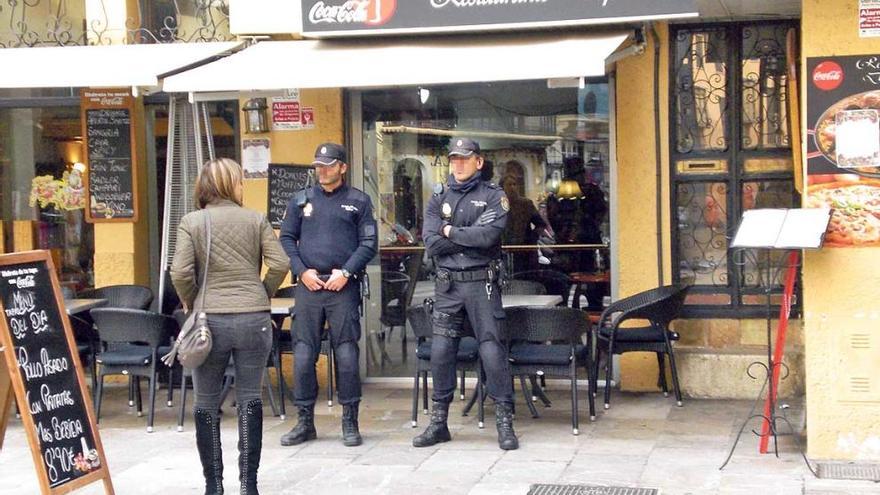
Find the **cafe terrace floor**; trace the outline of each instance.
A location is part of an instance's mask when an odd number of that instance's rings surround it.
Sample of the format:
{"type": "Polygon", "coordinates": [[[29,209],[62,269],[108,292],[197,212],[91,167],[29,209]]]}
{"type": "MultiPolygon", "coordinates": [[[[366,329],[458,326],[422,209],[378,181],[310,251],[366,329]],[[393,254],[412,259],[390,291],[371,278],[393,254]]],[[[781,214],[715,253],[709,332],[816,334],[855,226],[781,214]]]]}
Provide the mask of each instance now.
{"type": "MultiPolygon", "coordinates": [[[[350,449],[341,445],[339,424],[342,408],[319,403],[315,413],[319,439],[300,446],[281,448],[277,439],[294,424],[294,413],[285,420],[270,416],[265,417],[263,459],[259,474],[261,494],[421,494],[526,494],[533,483],[585,484],[656,488],[663,494],[825,494],[880,493],[880,484],[866,481],[821,480],[813,477],[796,451],[793,437],[780,437],[780,458],[757,454],[757,437],[747,432],[726,469],[719,471],[739,427],[751,407],[750,401],[686,400],[682,409],[660,394],[612,394],[612,407],[591,424],[583,410],[579,437],[571,434],[568,392],[564,385],[551,384],[552,408],[538,407],[543,417],[532,420],[519,395],[516,428],[521,438],[521,449],[505,453],[497,448],[492,407],[487,407],[487,428],[478,430],[475,416],[461,417],[462,402],[456,401],[450,413],[453,442],[422,449],[412,448],[411,439],[428,421],[420,412],[418,430],[410,427],[411,389],[367,385],[361,413],[362,446],[350,449]]],[[[163,400],[157,402],[156,432],[147,435],[144,420],[127,407],[126,386],[108,388],[100,429],[117,494],[200,494],[204,490],[190,416],[183,432],[176,432],[176,408],[166,408],[163,400]]],[[[0,459],[0,495],[20,495],[40,493],[21,422],[12,418],[0,459]]],[[[227,493],[237,493],[237,431],[234,409],[226,406],[222,432],[227,493]]],[[[803,426],[801,403],[795,400],[789,416],[799,428],[803,426]]],[[[101,494],[100,482],[76,493],[101,494]]]]}

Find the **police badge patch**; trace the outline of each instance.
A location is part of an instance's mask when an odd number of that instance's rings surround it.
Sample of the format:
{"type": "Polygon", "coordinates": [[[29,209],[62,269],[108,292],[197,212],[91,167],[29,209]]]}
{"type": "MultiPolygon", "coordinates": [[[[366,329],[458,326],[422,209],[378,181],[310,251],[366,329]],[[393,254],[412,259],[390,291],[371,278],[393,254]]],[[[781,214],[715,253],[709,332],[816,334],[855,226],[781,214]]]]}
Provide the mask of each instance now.
{"type": "Polygon", "coordinates": [[[310,217],[312,213],[313,208],[312,203],[309,202],[304,206],[303,211],[303,215],[306,217],[310,217]]]}
{"type": "Polygon", "coordinates": [[[445,202],[442,206],[442,213],[444,217],[450,217],[452,213],[452,209],[450,204],[445,202]]]}
{"type": "Polygon", "coordinates": [[[509,211],[510,207],[509,201],[505,194],[501,197],[500,204],[501,206],[504,211],[509,211]]]}

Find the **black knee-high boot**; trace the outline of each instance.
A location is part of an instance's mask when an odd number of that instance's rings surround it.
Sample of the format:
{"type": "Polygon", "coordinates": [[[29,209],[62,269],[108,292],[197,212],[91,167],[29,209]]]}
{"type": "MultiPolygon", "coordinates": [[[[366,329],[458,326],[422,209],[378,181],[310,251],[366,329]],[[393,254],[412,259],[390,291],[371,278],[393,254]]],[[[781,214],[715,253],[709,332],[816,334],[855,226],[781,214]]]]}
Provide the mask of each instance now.
{"type": "Polygon", "coordinates": [[[203,470],[205,481],[205,495],[223,495],[223,464],[220,437],[220,419],[216,412],[211,412],[196,407],[194,414],[197,447],[203,470]]]}
{"type": "Polygon", "coordinates": [[[241,487],[240,494],[245,495],[259,495],[257,488],[257,474],[260,462],[262,445],[263,412],[261,399],[254,399],[239,407],[239,462],[241,487]]]}

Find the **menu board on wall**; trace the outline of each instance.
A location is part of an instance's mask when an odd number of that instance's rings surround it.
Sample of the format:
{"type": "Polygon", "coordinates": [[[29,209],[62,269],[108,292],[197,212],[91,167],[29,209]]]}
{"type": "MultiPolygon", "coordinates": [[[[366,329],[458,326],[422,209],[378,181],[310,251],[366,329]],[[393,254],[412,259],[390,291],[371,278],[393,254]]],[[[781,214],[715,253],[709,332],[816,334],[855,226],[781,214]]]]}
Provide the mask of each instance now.
{"type": "Polygon", "coordinates": [[[805,208],[829,207],[833,209],[833,216],[825,240],[825,247],[865,247],[880,246],[880,55],[837,57],[812,57],[807,60],[807,109],[806,116],[807,180],[805,208]]]}
{"type": "Polygon", "coordinates": [[[55,269],[48,251],[34,251],[0,256],[0,346],[8,369],[37,472],[42,493],[64,493],[103,478],[106,493],[113,493],[105,458],[71,328],[65,313],[55,269]]]}
{"type": "Polygon", "coordinates": [[[86,219],[92,222],[103,221],[117,221],[130,222],[137,221],[136,166],[133,125],[133,99],[128,91],[117,90],[82,90],[82,120],[87,170],[85,182],[87,193],[86,219]]]}
{"type": "Polygon", "coordinates": [[[309,186],[312,182],[313,168],[305,165],[292,165],[270,164],[269,169],[267,217],[274,228],[280,228],[289,202],[296,192],[309,186]]]}

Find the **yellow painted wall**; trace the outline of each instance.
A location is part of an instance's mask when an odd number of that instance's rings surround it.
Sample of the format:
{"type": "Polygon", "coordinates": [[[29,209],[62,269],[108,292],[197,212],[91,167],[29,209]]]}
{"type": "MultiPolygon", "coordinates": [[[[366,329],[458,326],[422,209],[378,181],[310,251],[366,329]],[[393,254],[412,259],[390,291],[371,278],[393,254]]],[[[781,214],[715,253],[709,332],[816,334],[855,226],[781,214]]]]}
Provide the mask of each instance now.
{"type": "MultiPolygon", "coordinates": [[[[616,83],[617,159],[618,187],[614,194],[618,203],[619,235],[617,242],[619,258],[618,297],[624,297],[657,286],[657,230],[655,209],[656,199],[656,169],[654,121],[654,90],[653,83],[654,49],[652,36],[647,36],[649,43],[644,54],[623,59],[616,66],[616,83]]],[[[664,272],[666,284],[671,280],[669,264],[670,244],[669,214],[668,111],[669,106],[668,25],[659,22],[656,27],[660,41],[660,98],[662,194],[664,272]]],[[[621,358],[621,388],[625,390],[656,390],[657,362],[654,353],[626,353],[621,358]]]]}
{"type": "MultiPolygon", "coordinates": [[[[808,454],[811,458],[845,460],[880,460],[880,361],[880,304],[880,249],[826,249],[819,252],[807,252],[803,267],[806,355],[808,454]],[[871,400],[851,401],[850,378],[863,376],[871,381],[871,400]],[[868,350],[853,351],[847,341],[854,334],[868,335],[871,343],[868,350]]],[[[835,55],[880,54],[880,38],[860,38],[858,34],[858,0],[802,0],[802,67],[807,57],[835,55]]],[[[803,70],[802,96],[809,82],[803,70]]]]}

